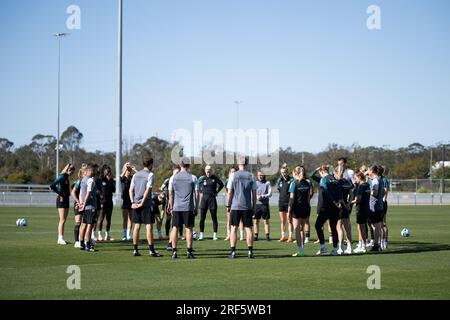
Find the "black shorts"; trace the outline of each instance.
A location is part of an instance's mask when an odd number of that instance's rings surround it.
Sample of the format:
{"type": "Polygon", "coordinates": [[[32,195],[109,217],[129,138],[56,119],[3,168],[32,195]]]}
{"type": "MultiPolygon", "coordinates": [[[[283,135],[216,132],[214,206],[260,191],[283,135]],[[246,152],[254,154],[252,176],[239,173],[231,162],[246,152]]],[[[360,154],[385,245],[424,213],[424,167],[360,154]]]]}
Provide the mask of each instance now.
{"type": "Polygon", "coordinates": [[[68,197],[67,198],[63,197],[61,202],[60,196],[59,195],[56,199],[56,208],[70,209],[70,201],[68,197]]]}
{"type": "Polygon", "coordinates": [[[383,210],[378,210],[374,212],[372,211],[370,211],[368,215],[368,222],[373,224],[382,222],[383,220],[383,210]]]}
{"type": "Polygon", "coordinates": [[[386,216],[388,208],[388,204],[387,201],[385,202],[383,202],[383,219],[384,217],[385,216],[386,216]]]}
{"type": "Polygon", "coordinates": [[[251,210],[231,210],[230,225],[238,227],[241,221],[242,220],[244,227],[251,228],[253,225],[253,210],[249,209],[251,210]]]}
{"type": "Polygon", "coordinates": [[[350,214],[350,210],[345,206],[343,208],[339,210],[339,219],[349,219],[350,214]]]}
{"type": "Polygon", "coordinates": [[[184,224],[186,228],[193,228],[195,224],[195,216],[193,211],[173,211],[172,214],[173,217],[172,222],[172,226],[180,228],[183,227],[184,224]]]}
{"type": "Polygon", "coordinates": [[[356,223],[359,224],[366,224],[368,220],[368,214],[366,212],[362,212],[358,211],[356,213],[356,223]]]}
{"type": "Polygon", "coordinates": [[[88,224],[95,224],[97,221],[97,213],[95,209],[86,209],[81,213],[83,217],[83,223],[88,224]]]}
{"type": "Polygon", "coordinates": [[[80,215],[82,215],[82,211],[81,213],[77,208],[74,207],[74,214],[75,216],[80,215]]]}
{"type": "Polygon", "coordinates": [[[155,222],[154,215],[153,215],[150,207],[139,207],[141,208],[133,209],[132,214],[132,222],[136,224],[152,224],[155,222]]]}
{"type": "Polygon", "coordinates": [[[292,211],[292,217],[298,219],[306,219],[310,217],[311,209],[311,207],[310,206],[307,206],[303,207],[294,207],[292,211]]]}
{"type": "Polygon", "coordinates": [[[124,209],[131,210],[132,208],[132,203],[129,201],[123,201],[121,208],[124,209]]]}
{"type": "Polygon", "coordinates": [[[261,204],[256,204],[256,209],[253,218],[258,220],[262,218],[262,219],[266,220],[270,219],[270,210],[269,205],[261,204]]]}
{"type": "Polygon", "coordinates": [[[279,202],[278,209],[279,207],[279,212],[287,212],[288,210],[288,204],[280,204],[279,202]]]}

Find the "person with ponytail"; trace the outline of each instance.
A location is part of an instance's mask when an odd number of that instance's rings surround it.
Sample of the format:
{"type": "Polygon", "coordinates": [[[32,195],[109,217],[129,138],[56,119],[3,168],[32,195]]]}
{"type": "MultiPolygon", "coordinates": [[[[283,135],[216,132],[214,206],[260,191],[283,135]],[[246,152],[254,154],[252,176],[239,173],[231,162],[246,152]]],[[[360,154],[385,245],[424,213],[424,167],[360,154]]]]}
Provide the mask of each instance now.
{"type": "Polygon", "coordinates": [[[76,248],[80,248],[81,246],[79,239],[79,232],[82,220],[82,213],[79,209],[80,205],[80,201],[79,197],[80,193],[81,183],[84,177],[85,171],[87,165],[83,164],[81,168],[80,168],[78,172],[77,179],[71,187],[71,195],[74,200],[74,218],[75,216],[74,234],[75,242],[74,247],[76,248]]]}
{"type": "Polygon", "coordinates": [[[58,177],[50,186],[51,190],[57,194],[56,204],[56,208],[58,209],[59,218],[58,231],[58,235],[57,244],[66,245],[67,243],[64,239],[64,228],[68,213],[70,205],[70,185],[69,178],[73,173],[75,169],[73,165],[69,162],[64,168],[58,177]]]}

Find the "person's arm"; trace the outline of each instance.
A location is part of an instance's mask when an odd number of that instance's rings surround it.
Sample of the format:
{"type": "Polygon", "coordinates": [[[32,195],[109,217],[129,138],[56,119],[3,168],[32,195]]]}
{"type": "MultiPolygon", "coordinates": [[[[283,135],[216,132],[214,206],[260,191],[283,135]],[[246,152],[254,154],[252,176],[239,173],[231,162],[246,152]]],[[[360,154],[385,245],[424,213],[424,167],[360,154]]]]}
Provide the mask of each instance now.
{"type": "Polygon", "coordinates": [[[154,184],[154,177],[153,173],[150,173],[147,180],[146,189],[144,193],[143,197],[140,201],[137,206],[139,208],[143,206],[148,197],[151,197],[152,193],[152,189],[154,184]]]}
{"type": "Polygon", "coordinates": [[[253,190],[252,191],[253,207],[252,211],[253,210],[254,213],[256,210],[256,199],[257,199],[256,195],[256,191],[255,189],[253,190]]]}
{"type": "Polygon", "coordinates": [[[318,169],[320,168],[317,168],[317,169],[313,171],[310,175],[311,179],[318,183],[320,183],[321,179],[320,175],[319,177],[318,174],[318,169]]]}
{"type": "Polygon", "coordinates": [[[384,188],[384,192],[383,201],[386,202],[387,200],[388,195],[389,191],[389,183],[387,179],[385,178],[384,177],[383,184],[384,188]]]}
{"type": "Polygon", "coordinates": [[[173,180],[171,177],[169,180],[168,186],[169,194],[169,199],[167,209],[167,214],[171,214],[173,209],[174,201],[173,181],[173,180]]]}
{"type": "Polygon", "coordinates": [[[80,202],[78,197],[76,193],[77,189],[77,183],[75,183],[75,184],[71,191],[71,195],[74,200],[77,206],[78,204],[79,206],[79,202],[80,202]]]}
{"type": "Polygon", "coordinates": [[[271,182],[267,182],[268,188],[267,193],[262,195],[262,198],[268,198],[272,196],[272,189],[270,183],[271,182]]]}
{"type": "Polygon", "coordinates": [[[289,202],[288,207],[288,215],[291,216],[293,206],[295,198],[295,194],[294,192],[290,192],[289,202]]]}
{"type": "Polygon", "coordinates": [[[218,188],[216,192],[216,196],[224,187],[224,184],[220,178],[216,176],[215,176],[217,184],[218,184],[218,188]]]}
{"type": "Polygon", "coordinates": [[[133,207],[134,203],[134,182],[135,178],[133,175],[133,177],[130,184],[129,190],[129,194],[130,200],[132,204],[133,207]]]}

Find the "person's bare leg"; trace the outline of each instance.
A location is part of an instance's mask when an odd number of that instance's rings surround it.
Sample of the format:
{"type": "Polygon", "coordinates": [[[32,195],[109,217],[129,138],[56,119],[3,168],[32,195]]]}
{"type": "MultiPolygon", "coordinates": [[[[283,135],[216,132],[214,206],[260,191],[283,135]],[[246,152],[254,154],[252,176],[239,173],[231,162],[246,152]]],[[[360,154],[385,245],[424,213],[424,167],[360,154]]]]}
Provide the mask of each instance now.
{"type": "Polygon", "coordinates": [[[245,230],[246,230],[247,242],[247,246],[249,247],[253,247],[253,237],[252,228],[250,227],[246,227],[245,230]]]}
{"type": "Polygon", "coordinates": [[[192,249],[193,241],[193,229],[191,228],[186,228],[186,244],[188,249],[192,249]]]}
{"type": "Polygon", "coordinates": [[[59,219],[58,228],[58,237],[60,237],[64,238],[64,234],[65,224],[67,219],[68,213],[68,209],[62,208],[58,208],[59,219]]]}
{"type": "Polygon", "coordinates": [[[237,238],[237,233],[236,235],[237,229],[237,227],[233,225],[231,226],[230,235],[230,247],[232,248],[236,248],[237,238]]]}
{"type": "Polygon", "coordinates": [[[228,241],[230,239],[231,233],[230,216],[230,212],[227,211],[227,237],[223,240],[228,241]]]}
{"type": "Polygon", "coordinates": [[[140,228],[140,224],[135,224],[133,232],[133,245],[134,245],[136,249],[139,244],[139,236],[140,228]]]}
{"type": "Polygon", "coordinates": [[[270,233],[270,224],[269,219],[264,219],[264,228],[266,237],[268,237],[270,233]]]}
{"type": "Polygon", "coordinates": [[[151,224],[147,224],[146,227],[146,233],[147,241],[149,246],[152,245],[153,245],[153,225],[151,224]]]}
{"type": "Polygon", "coordinates": [[[293,221],[293,225],[296,237],[296,243],[298,248],[301,248],[302,246],[300,232],[300,223],[299,219],[294,218],[293,221]]]}
{"type": "Polygon", "coordinates": [[[342,219],[340,219],[337,221],[336,230],[337,228],[338,238],[338,252],[340,249],[341,251],[343,247],[342,242],[343,244],[343,234],[342,219]]]}
{"type": "Polygon", "coordinates": [[[172,245],[172,247],[175,251],[177,249],[178,235],[179,232],[178,227],[173,226],[172,231],[170,237],[170,241],[172,245]]]}
{"type": "Polygon", "coordinates": [[[292,240],[292,236],[294,231],[293,220],[292,216],[288,214],[287,216],[288,226],[288,230],[289,234],[288,237],[288,241],[290,237],[291,242],[292,240]]]}
{"type": "Polygon", "coordinates": [[[243,238],[244,232],[244,227],[242,219],[239,224],[240,236],[240,241],[242,241],[245,239],[243,238]]]}
{"type": "Polygon", "coordinates": [[[281,233],[280,240],[284,239],[285,237],[286,231],[286,227],[287,213],[285,212],[279,212],[280,221],[280,225],[281,233]]]}
{"type": "MultiPolygon", "coordinates": [[[[255,237],[257,237],[259,233],[259,219],[254,219],[254,228],[253,226],[255,237]]],[[[248,231],[247,234],[248,236],[248,231]]],[[[248,243],[248,238],[247,241],[248,243]]]]}
{"type": "Polygon", "coordinates": [[[331,245],[332,241],[332,232],[329,220],[327,221],[328,229],[329,242],[331,245]]]}

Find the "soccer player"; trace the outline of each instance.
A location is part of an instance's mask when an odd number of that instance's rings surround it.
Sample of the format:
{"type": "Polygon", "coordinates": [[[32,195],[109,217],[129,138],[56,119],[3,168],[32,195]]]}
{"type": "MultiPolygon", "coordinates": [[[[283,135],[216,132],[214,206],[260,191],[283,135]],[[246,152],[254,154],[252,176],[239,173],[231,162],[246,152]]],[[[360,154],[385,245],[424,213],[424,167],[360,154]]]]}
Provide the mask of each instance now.
{"type": "Polygon", "coordinates": [[[122,241],[131,240],[132,238],[131,234],[132,222],[132,203],[129,194],[129,190],[133,173],[137,172],[134,166],[133,166],[128,162],[124,164],[120,178],[121,183],[122,187],[122,204],[121,209],[122,207],[123,228],[122,241]]]}
{"type": "Polygon", "coordinates": [[[305,238],[304,229],[306,222],[310,215],[311,209],[310,200],[313,195],[312,183],[306,178],[306,169],[302,166],[298,166],[294,168],[293,173],[294,180],[290,183],[289,192],[290,197],[289,200],[288,212],[293,218],[293,222],[296,235],[296,240],[298,248],[298,251],[291,256],[300,257],[304,256],[304,240],[305,238]]]}
{"type": "Polygon", "coordinates": [[[190,163],[190,159],[184,158],[181,163],[181,170],[170,179],[169,184],[169,201],[168,210],[172,213],[173,225],[171,236],[172,248],[172,260],[177,258],[177,240],[180,226],[185,225],[186,231],[187,257],[189,259],[194,259],[193,250],[193,229],[195,222],[195,217],[198,213],[199,197],[197,178],[189,172],[190,163]],[[194,196],[195,198],[195,205],[194,202],[194,196]]]}
{"type": "Polygon", "coordinates": [[[80,205],[80,198],[79,200],[81,182],[84,177],[86,166],[84,163],[80,169],[79,168],[77,179],[73,185],[72,184],[72,189],[71,194],[74,200],[74,215],[75,219],[74,232],[75,243],[74,246],[75,248],[79,248],[81,247],[79,239],[80,225],[81,227],[82,217],[82,213],[79,209],[80,205]]]}
{"type": "Polygon", "coordinates": [[[149,251],[149,255],[152,257],[160,257],[161,255],[154,249],[153,238],[153,226],[155,219],[152,213],[152,190],[154,182],[154,175],[151,171],[153,164],[153,158],[148,159],[143,161],[143,169],[134,174],[131,181],[129,193],[132,200],[132,222],[134,223],[133,238],[133,256],[141,256],[138,248],[139,240],[139,234],[141,225],[144,224],[146,229],[146,235],[149,251]]]}
{"type": "Polygon", "coordinates": [[[337,253],[341,256],[344,252],[343,246],[344,230],[345,234],[347,243],[347,247],[345,251],[346,254],[351,254],[352,250],[351,246],[352,240],[351,230],[350,217],[351,210],[349,201],[350,199],[350,194],[354,186],[348,175],[347,178],[344,177],[345,167],[340,163],[338,169],[335,173],[335,179],[338,180],[342,187],[343,199],[342,205],[339,211],[339,215],[337,223],[338,239],[338,248],[337,253]]]}
{"type": "Polygon", "coordinates": [[[94,174],[93,178],[96,185],[96,201],[95,214],[96,216],[95,221],[93,225],[92,231],[91,240],[95,245],[96,240],[102,241],[103,239],[102,238],[98,239],[95,234],[95,233],[97,226],[97,220],[101,213],[101,200],[102,184],[102,180],[103,170],[100,170],[98,165],[94,163],[94,174]]]}
{"type": "MultiPolygon", "coordinates": [[[[165,213],[166,219],[165,227],[166,237],[168,237],[169,241],[168,245],[166,249],[168,251],[172,251],[171,233],[172,221],[172,214],[170,211],[168,206],[169,202],[169,186],[170,182],[174,175],[176,175],[181,169],[180,165],[176,165],[173,169],[171,178],[166,178],[160,188],[160,191],[164,192],[165,197],[166,201],[165,213]]],[[[180,236],[182,236],[182,225],[179,229],[180,236]]]]}
{"type": "Polygon", "coordinates": [[[388,244],[388,228],[386,220],[386,216],[388,208],[387,198],[390,191],[390,184],[386,176],[384,176],[385,168],[382,166],[379,167],[380,171],[380,175],[382,184],[384,190],[383,203],[383,215],[382,230],[381,249],[384,250],[387,248],[388,244]]]}
{"type": "Polygon", "coordinates": [[[371,250],[376,252],[381,250],[379,245],[381,232],[381,224],[383,220],[383,204],[384,190],[379,174],[380,174],[379,167],[374,165],[368,169],[369,176],[371,180],[370,187],[370,209],[369,213],[368,220],[372,229],[374,233],[374,241],[371,250]]]}
{"type": "Polygon", "coordinates": [[[367,183],[365,174],[359,171],[354,175],[355,181],[355,187],[353,191],[354,195],[354,198],[352,202],[356,207],[356,218],[359,242],[357,247],[352,251],[355,253],[366,253],[366,248],[367,230],[366,230],[368,214],[369,214],[370,188],[369,184],[367,183]]]}
{"type": "Polygon", "coordinates": [[[56,201],[56,207],[58,210],[59,218],[58,231],[58,235],[57,244],[66,245],[67,243],[64,239],[64,231],[65,223],[67,218],[70,205],[70,185],[69,178],[73,173],[75,169],[73,165],[69,163],[64,168],[58,177],[49,187],[58,195],[56,201]]]}
{"type": "Polygon", "coordinates": [[[80,187],[80,198],[79,196],[80,204],[79,209],[82,213],[83,220],[80,229],[80,233],[79,237],[80,241],[80,249],[88,252],[92,252],[96,251],[94,248],[94,243],[92,237],[93,226],[96,222],[97,217],[96,210],[97,201],[96,198],[96,186],[94,178],[96,169],[94,164],[88,164],[85,170],[85,174],[81,182],[80,187]]]}
{"type": "Polygon", "coordinates": [[[101,187],[100,200],[101,208],[100,213],[97,224],[98,230],[98,239],[101,241],[102,237],[103,222],[106,217],[106,228],[104,240],[108,241],[113,240],[110,236],[111,221],[113,209],[113,195],[115,192],[115,181],[112,176],[112,169],[108,166],[104,166],[102,169],[102,174],[100,178],[101,187]]]}
{"type": "MultiPolygon", "coordinates": [[[[229,208],[226,209],[227,217],[227,237],[223,240],[228,241],[230,240],[231,227],[230,220],[230,212],[229,208]]],[[[231,167],[229,171],[228,177],[225,182],[225,188],[228,195],[228,189],[227,187],[229,179],[230,179],[235,172],[236,171],[235,167],[231,167]]],[[[243,237],[243,228],[241,228],[241,241],[243,237]]]]}
{"type": "Polygon", "coordinates": [[[213,174],[213,168],[208,164],[205,168],[205,175],[201,176],[198,180],[198,186],[200,194],[200,235],[198,240],[204,240],[204,235],[205,221],[208,210],[210,211],[213,224],[213,240],[218,240],[217,233],[218,229],[217,212],[217,202],[216,198],[218,193],[223,189],[224,185],[220,178],[213,174]]]}
{"type": "Polygon", "coordinates": [[[230,239],[231,252],[229,257],[232,259],[236,258],[236,247],[237,239],[236,230],[241,220],[242,220],[246,231],[246,237],[248,249],[248,258],[252,259],[254,258],[253,249],[252,220],[256,207],[256,181],[254,175],[247,171],[249,157],[239,157],[237,163],[239,168],[228,181],[227,186],[228,191],[227,198],[227,207],[230,211],[231,232],[230,239]]]}
{"type": "Polygon", "coordinates": [[[270,214],[269,199],[272,195],[272,191],[271,187],[270,182],[266,181],[265,175],[260,171],[258,171],[257,174],[256,188],[257,200],[256,208],[254,216],[254,240],[258,242],[259,226],[259,222],[261,218],[264,220],[264,227],[266,240],[270,242],[270,224],[269,222],[270,218],[270,214]]]}
{"type": "Polygon", "coordinates": [[[280,169],[281,176],[277,179],[276,186],[279,192],[279,201],[278,205],[279,209],[279,214],[281,226],[281,238],[277,241],[282,242],[287,241],[292,243],[293,226],[292,221],[292,217],[288,216],[288,209],[290,196],[289,189],[291,184],[293,180],[288,173],[288,169],[285,163],[280,169]],[[286,239],[286,222],[288,222],[288,227],[289,235],[286,239]]]}
{"type": "Polygon", "coordinates": [[[325,244],[323,228],[324,223],[329,220],[332,235],[333,245],[333,250],[331,251],[331,255],[337,255],[338,236],[336,226],[342,204],[342,189],[340,183],[329,172],[329,166],[325,165],[322,165],[311,174],[311,178],[315,181],[319,183],[319,189],[317,211],[318,215],[316,221],[315,226],[318,236],[320,244],[320,249],[315,255],[321,255],[327,253],[327,248],[325,244]]]}

